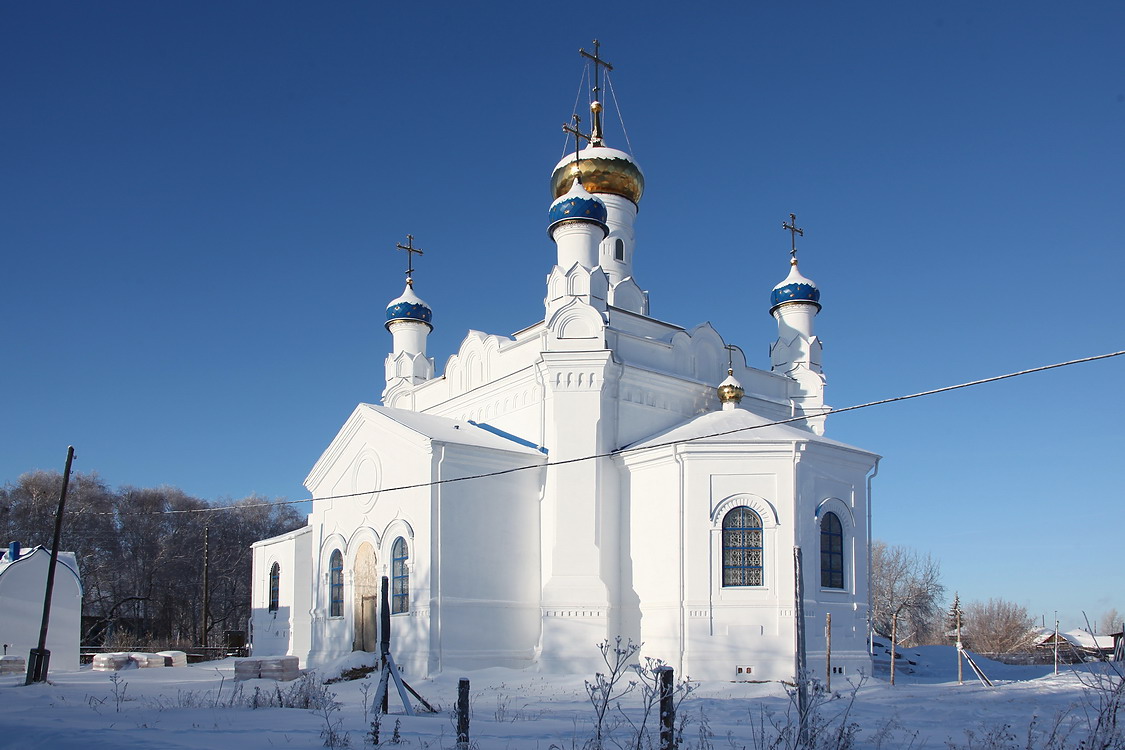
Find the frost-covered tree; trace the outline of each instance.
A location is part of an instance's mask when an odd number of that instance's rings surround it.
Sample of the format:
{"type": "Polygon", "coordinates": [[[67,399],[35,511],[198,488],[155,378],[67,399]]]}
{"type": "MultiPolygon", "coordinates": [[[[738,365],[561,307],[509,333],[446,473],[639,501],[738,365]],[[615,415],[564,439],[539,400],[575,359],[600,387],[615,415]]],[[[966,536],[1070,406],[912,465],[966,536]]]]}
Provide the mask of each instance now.
{"type": "Polygon", "coordinates": [[[967,632],[966,639],[974,650],[986,653],[1006,653],[1022,651],[1030,648],[1035,639],[1034,622],[1026,607],[1012,602],[997,598],[991,598],[986,602],[974,601],[965,606],[963,623],[967,632]]]}
{"type": "Polygon", "coordinates": [[[959,600],[959,593],[955,592],[954,600],[948,612],[946,626],[947,631],[954,632],[960,624],[962,628],[964,624],[964,613],[959,600]]]}
{"type": "Polygon", "coordinates": [[[1103,634],[1110,634],[1120,632],[1122,628],[1123,617],[1116,608],[1113,608],[1103,613],[1099,621],[1099,632],[1103,634]]]}
{"type": "Polygon", "coordinates": [[[885,636],[891,636],[893,616],[898,615],[898,641],[909,646],[940,642],[942,637],[943,611],[940,603],[944,592],[938,562],[930,555],[922,555],[910,548],[873,541],[872,546],[871,584],[872,590],[872,621],[875,631],[885,636]]]}

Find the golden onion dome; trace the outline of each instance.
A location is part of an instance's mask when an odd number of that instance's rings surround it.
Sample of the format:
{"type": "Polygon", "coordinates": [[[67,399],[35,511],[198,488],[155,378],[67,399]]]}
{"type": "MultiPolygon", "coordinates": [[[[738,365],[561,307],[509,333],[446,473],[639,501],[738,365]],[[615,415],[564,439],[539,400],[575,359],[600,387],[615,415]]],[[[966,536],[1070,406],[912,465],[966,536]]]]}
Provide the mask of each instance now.
{"type": "Polygon", "coordinates": [[[581,150],[578,170],[575,166],[575,157],[573,153],[562,159],[554,169],[551,179],[552,200],[559,198],[571,188],[576,173],[580,174],[582,186],[591,193],[613,194],[621,196],[639,204],[644,188],[644,177],[640,168],[629,154],[619,150],[602,146],[594,146],[581,150]]]}
{"type": "Polygon", "coordinates": [[[728,377],[717,387],[717,394],[721,403],[736,405],[741,401],[745,393],[744,389],[736,378],[734,378],[732,369],[728,369],[728,377]]]}

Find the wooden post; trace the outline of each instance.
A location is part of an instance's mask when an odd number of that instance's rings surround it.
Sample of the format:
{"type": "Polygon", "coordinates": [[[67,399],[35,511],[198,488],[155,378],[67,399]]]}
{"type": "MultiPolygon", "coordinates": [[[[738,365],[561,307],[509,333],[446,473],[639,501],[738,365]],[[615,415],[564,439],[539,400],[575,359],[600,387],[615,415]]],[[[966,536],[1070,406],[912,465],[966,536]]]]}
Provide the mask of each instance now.
{"type": "Polygon", "coordinates": [[[460,678],[458,685],[458,695],[456,712],[457,714],[457,745],[460,750],[468,750],[470,745],[469,734],[469,691],[470,683],[467,678],[460,678]]]}
{"type": "Polygon", "coordinates": [[[30,651],[25,685],[30,685],[36,682],[43,682],[47,681],[50,653],[46,646],[55,575],[60,545],[63,514],[74,454],[74,446],[68,446],[66,462],[58,507],[56,515],[51,557],[48,568],[38,647],[30,651]]]}
{"type": "Polygon", "coordinates": [[[1058,635],[1059,622],[1057,618],[1057,611],[1055,611],[1055,621],[1053,645],[1054,675],[1058,676],[1058,643],[1059,633],[1058,635]]]}
{"type": "MultiPolygon", "coordinates": [[[[390,654],[390,631],[391,625],[389,591],[389,581],[387,576],[382,576],[380,590],[380,663],[383,673],[383,681],[385,682],[389,673],[388,658],[390,654]]],[[[382,694],[381,712],[386,715],[389,711],[389,690],[384,687],[382,694]]]]}
{"type": "Polygon", "coordinates": [[[674,732],[675,720],[675,708],[673,696],[674,670],[669,666],[662,666],[655,670],[658,678],[660,699],[660,750],[674,750],[676,745],[674,732]]]}
{"type": "Polygon", "coordinates": [[[897,638],[897,613],[892,616],[891,654],[890,652],[890,685],[895,686],[895,669],[897,638]]]}
{"type": "Polygon", "coordinates": [[[831,613],[826,613],[825,635],[826,641],[826,688],[827,692],[831,693],[831,677],[832,673],[831,658],[831,613]]]}
{"type": "Polygon", "coordinates": [[[802,571],[802,554],[800,546],[795,546],[794,551],[796,647],[795,660],[799,728],[798,726],[798,746],[803,747],[808,744],[808,729],[807,724],[808,708],[807,672],[802,571]]]}
{"type": "Polygon", "coordinates": [[[203,540],[203,583],[202,628],[201,644],[204,648],[208,646],[208,623],[210,599],[209,594],[209,527],[205,526],[203,540]]]}

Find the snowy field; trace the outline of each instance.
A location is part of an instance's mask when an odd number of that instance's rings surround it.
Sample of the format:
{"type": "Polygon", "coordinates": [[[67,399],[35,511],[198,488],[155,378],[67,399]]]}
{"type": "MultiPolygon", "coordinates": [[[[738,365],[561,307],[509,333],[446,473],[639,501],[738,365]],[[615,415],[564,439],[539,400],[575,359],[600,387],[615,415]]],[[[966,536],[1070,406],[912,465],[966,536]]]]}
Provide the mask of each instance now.
{"type": "MultiPolygon", "coordinates": [[[[363,655],[357,654],[320,672],[305,686],[332,694],[339,709],[251,708],[276,700],[277,690],[292,691],[295,684],[260,680],[234,682],[234,659],[175,668],[134,669],[115,673],[83,671],[52,673],[50,683],[24,687],[22,677],[4,675],[0,687],[0,748],[236,748],[240,750],[323,747],[328,724],[354,748],[364,748],[371,717],[364,712],[365,695],[374,696],[375,678],[337,682],[321,689],[320,680],[362,663],[363,655]]],[[[1064,666],[1056,677],[1049,666],[1007,666],[984,659],[978,661],[996,687],[983,687],[966,667],[964,685],[957,685],[954,652],[949,647],[928,647],[903,654],[893,687],[889,684],[885,657],[857,690],[836,680],[832,699],[821,702],[811,724],[820,730],[821,747],[887,748],[1075,748],[1096,714],[1089,710],[1104,693],[1086,688],[1112,665],[1064,666]],[[1050,746],[1045,737],[1059,716],[1071,736],[1050,746]],[[840,741],[840,727],[854,724],[851,745],[840,741]],[[1038,738],[1028,743],[1028,726],[1035,720],[1038,738]]],[[[593,734],[594,717],[582,678],[497,669],[447,675],[411,683],[426,699],[442,710],[438,715],[405,716],[395,694],[381,726],[381,743],[416,750],[454,748],[456,735],[450,712],[456,701],[458,676],[471,679],[471,742],[479,749],[582,750],[593,734]]],[[[792,746],[791,740],[775,737],[793,713],[785,685],[710,682],[698,685],[681,704],[682,747],[714,750],[792,746]]],[[[641,694],[638,689],[620,700],[621,709],[607,718],[606,748],[638,747],[632,723],[640,721],[641,694]]]]}

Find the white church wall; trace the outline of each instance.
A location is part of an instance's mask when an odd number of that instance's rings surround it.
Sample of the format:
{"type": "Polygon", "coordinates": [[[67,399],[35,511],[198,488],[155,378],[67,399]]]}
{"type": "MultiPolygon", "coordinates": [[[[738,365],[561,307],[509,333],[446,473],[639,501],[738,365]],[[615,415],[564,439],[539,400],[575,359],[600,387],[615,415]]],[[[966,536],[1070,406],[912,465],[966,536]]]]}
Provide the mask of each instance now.
{"type": "Polygon", "coordinates": [[[818,674],[824,670],[824,614],[833,613],[833,666],[847,674],[871,671],[865,638],[866,608],[866,475],[874,463],[872,454],[828,445],[781,442],[773,444],[742,440],[731,444],[697,443],[624,457],[629,473],[624,521],[631,526],[629,551],[633,589],[642,604],[638,639],[645,642],[645,654],[670,661],[692,676],[721,679],[789,679],[794,675],[793,648],[795,629],[793,546],[801,544],[805,563],[805,605],[810,669],[818,674]],[[722,520],[731,509],[740,506],[752,508],[762,520],[763,578],[761,586],[722,586],[722,520]],[[848,577],[845,589],[835,590],[820,588],[820,532],[818,510],[837,512],[845,526],[848,577]]]}
{"type": "Polygon", "coordinates": [[[825,666],[825,639],[826,614],[832,614],[832,664],[845,675],[854,675],[861,671],[870,675],[871,664],[867,648],[868,594],[867,543],[868,535],[866,485],[867,474],[873,469],[875,457],[868,453],[814,443],[806,448],[798,473],[802,495],[810,500],[804,507],[801,531],[802,546],[806,551],[806,616],[808,624],[807,644],[810,668],[814,675],[823,675],[825,666]],[[821,522],[827,512],[835,513],[841,523],[844,545],[844,587],[840,589],[824,587],[819,557],[821,522]]]}
{"type": "Polygon", "coordinates": [[[311,530],[308,526],[252,545],[254,582],[252,586],[251,641],[253,655],[261,656],[293,654],[299,657],[302,667],[306,666],[309,649],[308,615],[310,590],[308,563],[310,551],[311,530]],[[278,565],[279,578],[277,610],[270,609],[270,575],[274,564],[278,565]]]}
{"type": "MultiPolygon", "coordinates": [[[[539,555],[540,489],[542,470],[529,470],[499,477],[443,485],[438,488],[434,557],[437,570],[432,592],[439,621],[441,666],[474,669],[490,666],[526,667],[532,663],[539,635],[539,555]]],[[[441,476],[459,476],[526,465],[524,456],[491,456],[449,445],[441,457],[441,476]]]]}

